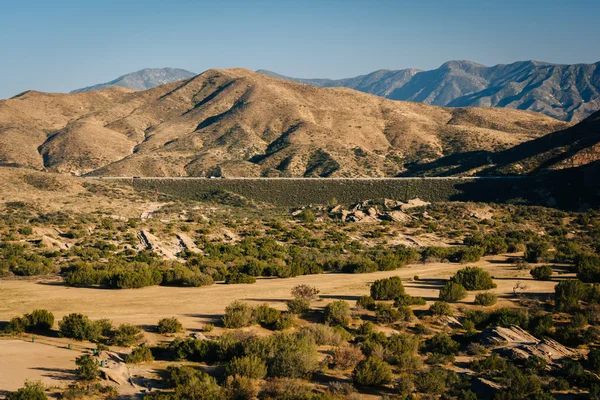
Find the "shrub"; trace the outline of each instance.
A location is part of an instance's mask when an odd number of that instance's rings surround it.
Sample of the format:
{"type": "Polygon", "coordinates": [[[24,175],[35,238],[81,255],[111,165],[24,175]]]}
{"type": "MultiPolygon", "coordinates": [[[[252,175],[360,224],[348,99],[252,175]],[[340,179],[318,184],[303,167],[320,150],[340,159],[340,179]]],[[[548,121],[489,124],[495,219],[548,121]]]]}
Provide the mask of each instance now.
{"type": "Polygon", "coordinates": [[[158,321],[157,329],[158,333],[163,334],[174,334],[183,331],[183,326],[179,320],[174,317],[169,318],[164,318],[158,321]]]}
{"type": "Polygon", "coordinates": [[[273,328],[278,322],[281,318],[281,312],[278,310],[269,306],[266,302],[254,308],[253,313],[253,320],[260,325],[267,328],[273,328]]]}
{"type": "Polygon", "coordinates": [[[483,306],[491,306],[497,303],[497,295],[493,293],[489,292],[484,292],[486,293],[480,293],[476,295],[475,300],[475,304],[483,306]]]}
{"type": "Polygon", "coordinates": [[[240,273],[233,273],[229,275],[228,275],[225,281],[226,284],[252,284],[256,282],[256,278],[253,276],[240,273]]]}
{"type": "Polygon", "coordinates": [[[296,298],[296,299],[291,300],[286,303],[289,311],[290,313],[300,315],[306,313],[310,308],[310,303],[308,300],[300,298],[296,298]]]}
{"type": "Polygon", "coordinates": [[[231,376],[238,375],[244,377],[255,379],[263,379],[267,373],[267,366],[263,360],[255,355],[249,355],[241,358],[235,357],[226,365],[226,373],[231,376]]]}
{"type": "Polygon", "coordinates": [[[319,366],[318,355],[313,341],[306,338],[298,338],[291,335],[279,335],[273,339],[274,341],[273,355],[267,362],[269,376],[276,377],[301,378],[309,377],[319,366]]]}
{"type": "Polygon", "coordinates": [[[364,296],[360,296],[356,303],[356,307],[360,309],[374,310],[376,305],[375,300],[370,296],[362,295],[364,296]]]}
{"type": "Polygon", "coordinates": [[[98,361],[90,355],[84,355],[76,358],[77,374],[80,378],[88,381],[97,379],[100,376],[99,365],[98,361]]]}
{"type": "Polygon", "coordinates": [[[274,329],[279,330],[285,330],[293,327],[294,325],[295,319],[293,314],[289,313],[281,313],[281,314],[274,327],[274,329]]]}
{"type": "Polygon", "coordinates": [[[527,244],[525,252],[524,257],[526,261],[532,263],[536,263],[540,262],[547,261],[549,257],[548,249],[549,247],[547,242],[543,241],[536,241],[527,244]]]}
{"type": "Polygon", "coordinates": [[[338,347],[333,351],[333,356],[332,360],[335,367],[343,370],[355,367],[364,357],[363,353],[358,347],[349,345],[338,347]]]}
{"type": "Polygon", "coordinates": [[[40,331],[49,330],[52,328],[55,319],[53,314],[47,310],[39,309],[34,311],[30,314],[25,314],[25,318],[27,321],[27,326],[26,330],[31,331],[40,331]]]}
{"type": "Polygon", "coordinates": [[[320,345],[338,346],[343,343],[345,339],[341,329],[328,326],[320,324],[304,326],[298,333],[298,337],[305,338],[310,338],[315,344],[320,345]]]}
{"type": "Polygon", "coordinates": [[[8,393],[7,400],[47,400],[48,398],[45,393],[45,386],[40,382],[34,382],[26,381],[23,387],[17,390],[16,392],[8,393]]]}
{"type": "Polygon", "coordinates": [[[223,323],[226,328],[239,328],[249,326],[253,323],[252,313],[252,309],[247,303],[239,301],[233,301],[225,310],[225,314],[223,317],[223,323]]]}
{"type": "Polygon", "coordinates": [[[463,263],[478,262],[484,254],[484,249],[478,246],[473,246],[459,251],[456,256],[458,262],[463,263]]]}
{"type": "Polygon", "coordinates": [[[544,266],[534,267],[530,272],[530,273],[534,279],[546,281],[550,279],[553,273],[553,270],[551,266],[547,265],[542,265],[544,266]]]}
{"type": "Polygon", "coordinates": [[[377,280],[371,285],[371,297],[376,300],[393,300],[398,297],[399,297],[405,293],[405,291],[402,283],[400,277],[396,276],[393,277],[377,280]]]}
{"type": "Polygon", "coordinates": [[[452,308],[448,303],[440,301],[437,301],[430,306],[429,310],[433,315],[440,316],[453,316],[453,312],[452,308]]]}
{"type": "Polygon", "coordinates": [[[358,335],[369,335],[376,332],[377,328],[377,326],[373,323],[369,321],[364,321],[359,327],[357,331],[358,335]]]}
{"type": "Polygon", "coordinates": [[[262,400],[269,400],[273,399],[284,400],[311,400],[314,398],[310,387],[300,380],[283,378],[274,378],[266,381],[266,382],[262,387],[259,393],[258,398],[262,400]]]}
{"type": "Polygon", "coordinates": [[[86,340],[95,341],[100,337],[101,331],[100,326],[96,324],[83,314],[73,313],[64,317],[59,323],[59,331],[61,336],[78,340],[86,340]]]}
{"type": "Polygon", "coordinates": [[[439,333],[428,340],[427,345],[430,352],[446,355],[454,355],[458,353],[459,345],[456,341],[454,341],[451,337],[444,333],[439,333]]]}
{"type": "Polygon", "coordinates": [[[112,342],[114,345],[126,347],[136,344],[140,340],[143,338],[143,334],[140,328],[134,325],[126,323],[127,324],[122,324],[113,332],[112,342]]]}
{"type": "Polygon", "coordinates": [[[317,299],[320,292],[317,288],[308,285],[302,284],[296,286],[292,288],[291,294],[296,298],[304,299],[310,301],[317,299]]]}
{"type": "Polygon", "coordinates": [[[425,299],[421,297],[414,297],[407,294],[403,294],[398,297],[394,300],[394,306],[397,307],[407,306],[418,305],[425,305],[426,303],[425,299]]]}
{"type": "Polygon", "coordinates": [[[384,385],[390,383],[393,377],[390,365],[381,359],[373,357],[369,357],[359,362],[353,372],[353,380],[357,385],[364,386],[375,386],[384,385]]]}
{"type": "Polygon", "coordinates": [[[447,302],[455,302],[463,299],[467,296],[467,292],[465,288],[460,284],[453,282],[448,282],[445,286],[441,288],[439,292],[439,296],[440,300],[447,302]]]}
{"type": "Polygon", "coordinates": [[[579,307],[579,301],[583,300],[586,296],[587,288],[585,284],[578,280],[562,280],[555,287],[555,300],[557,309],[563,311],[568,311],[580,308],[579,307]]]}
{"type": "Polygon", "coordinates": [[[339,325],[344,327],[348,325],[350,321],[350,306],[346,301],[340,300],[339,301],[335,301],[327,305],[325,308],[324,314],[325,322],[330,325],[339,325]]]}
{"type": "Polygon", "coordinates": [[[442,367],[434,366],[427,371],[419,373],[414,381],[418,391],[422,393],[435,394],[439,394],[443,393],[446,389],[446,382],[448,374],[442,367]]]}
{"type": "Polygon", "coordinates": [[[478,267],[466,267],[456,272],[456,273],[451,279],[452,282],[462,285],[466,290],[486,290],[497,287],[496,285],[492,280],[488,272],[478,267]]]}
{"type": "Polygon", "coordinates": [[[258,394],[258,387],[255,380],[246,377],[235,375],[237,376],[228,376],[225,382],[225,391],[227,399],[246,400],[256,399],[258,394]]]}
{"type": "Polygon", "coordinates": [[[154,360],[152,352],[150,348],[145,346],[139,346],[141,347],[134,348],[130,354],[126,355],[125,360],[126,363],[130,363],[135,364],[139,363],[150,362],[154,360]]]}

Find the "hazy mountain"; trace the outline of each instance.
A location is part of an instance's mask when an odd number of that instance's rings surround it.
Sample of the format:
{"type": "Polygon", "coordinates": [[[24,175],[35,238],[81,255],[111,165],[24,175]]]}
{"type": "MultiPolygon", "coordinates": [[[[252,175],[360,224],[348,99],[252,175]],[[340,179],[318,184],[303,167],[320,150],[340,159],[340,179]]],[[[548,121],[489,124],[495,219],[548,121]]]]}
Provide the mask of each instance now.
{"type": "Polygon", "coordinates": [[[83,88],[70,91],[74,93],[84,92],[101,89],[112,86],[119,86],[139,90],[147,90],[165,84],[191,78],[197,74],[182,69],[168,68],[148,68],[121,76],[112,81],[83,88]]]}
{"type": "Polygon", "coordinates": [[[393,71],[383,70],[354,78],[337,80],[317,79],[301,79],[285,77],[269,71],[258,71],[265,74],[316,86],[326,87],[343,86],[386,97],[393,100],[403,100],[450,107],[465,107],[469,106],[502,107],[540,112],[561,120],[578,122],[600,108],[600,63],[590,64],[561,65],[532,61],[516,62],[511,64],[489,67],[468,61],[451,61],[432,71],[405,70],[393,71]]]}

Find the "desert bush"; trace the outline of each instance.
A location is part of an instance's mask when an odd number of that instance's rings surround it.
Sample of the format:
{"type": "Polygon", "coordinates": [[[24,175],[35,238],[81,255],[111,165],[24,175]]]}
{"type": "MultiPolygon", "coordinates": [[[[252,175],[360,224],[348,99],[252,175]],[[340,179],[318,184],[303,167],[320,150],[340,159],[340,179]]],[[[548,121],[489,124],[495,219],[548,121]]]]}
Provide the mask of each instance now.
{"type": "Polygon", "coordinates": [[[463,299],[467,296],[467,292],[465,288],[460,284],[453,282],[448,282],[445,286],[441,288],[439,292],[439,296],[440,300],[447,302],[455,302],[463,299]]]}
{"type": "Polygon", "coordinates": [[[496,285],[492,280],[488,272],[478,267],[466,267],[456,272],[456,273],[451,279],[452,282],[462,285],[466,290],[486,290],[497,287],[496,285]]]}
{"type": "Polygon", "coordinates": [[[302,328],[298,333],[298,337],[310,338],[315,344],[319,345],[340,346],[346,339],[340,329],[335,328],[330,326],[319,324],[309,325],[302,328]]]}
{"type": "Polygon", "coordinates": [[[269,376],[274,377],[305,378],[311,375],[318,367],[318,354],[314,342],[307,338],[297,337],[289,335],[278,335],[273,339],[274,346],[272,349],[272,354],[267,363],[269,376]]]}
{"type": "Polygon", "coordinates": [[[325,307],[324,314],[325,323],[330,325],[334,325],[347,326],[350,321],[350,306],[346,301],[340,300],[339,301],[335,301],[329,304],[325,307]]]}
{"type": "Polygon", "coordinates": [[[289,313],[281,313],[280,316],[274,326],[275,331],[276,330],[284,330],[292,328],[294,325],[295,319],[293,314],[289,313]]]}
{"type": "Polygon", "coordinates": [[[248,378],[257,379],[263,379],[267,373],[267,367],[264,361],[260,358],[254,355],[250,355],[243,357],[235,357],[227,363],[226,370],[227,375],[232,376],[236,375],[248,378]]]}
{"type": "Polygon", "coordinates": [[[284,378],[274,378],[266,381],[259,393],[258,398],[261,400],[272,400],[276,399],[281,400],[313,400],[314,398],[311,388],[307,384],[300,380],[284,378]]]}
{"type": "Polygon", "coordinates": [[[396,276],[377,280],[372,284],[370,289],[371,293],[371,297],[376,300],[393,300],[398,297],[399,297],[405,293],[405,291],[402,283],[400,277],[396,276]]]}
{"type": "Polygon", "coordinates": [[[225,382],[224,389],[225,387],[225,394],[227,399],[244,400],[253,400],[257,398],[258,392],[258,386],[255,380],[245,377],[237,375],[233,376],[228,376],[225,382]]]}
{"type": "Polygon", "coordinates": [[[140,288],[150,286],[158,285],[162,284],[163,276],[161,272],[158,268],[148,266],[147,264],[141,263],[134,263],[125,270],[121,270],[113,274],[107,282],[109,287],[117,289],[123,289],[140,288]]]}
{"type": "Polygon", "coordinates": [[[361,324],[357,330],[358,335],[369,335],[376,332],[377,328],[377,326],[373,323],[369,321],[366,321],[361,324]]]}
{"type": "Polygon", "coordinates": [[[34,382],[26,381],[23,387],[19,389],[15,392],[8,393],[6,399],[9,400],[47,400],[48,398],[45,392],[46,389],[42,382],[34,382]]]}
{"type": "Polygon", "coordinates": [[[303,299],[310,301],[316,300],[320,292],[317,288],[304,284],[293,287],[291,293],[294,298],[298,298],[303,299]]]}
{"type": "Polygon", "coordinates": [[[300,298],[296,298],[294,299],[286,302],[286,304],[290,313],[294,314],[299,315],[303,314],[310,310],[310,303],[308,300],[300,298]]]}
{"type": "Polygon", "coordinates": [[[113,333],[111,340],[114,345],[119,346],[127,347],[136,344],[144,336],[140,328],[132,324],[125,323],[120,325],[113,333]]]}
{"type": "Polygon", "coordinates": [[[373,357],[369,357],[359,362],[353,372],[353,380],[357,385],[364,386],[378,386],[387,384],[391,382],[393,377],[390,365],[381,359],[373,357]]]}
{"type": "Polygon", "coordinates": [[[281,318],[281,312],[278,310],[269,306],[266,302],[254,308],[252,313],[252,317],[255,322],[262,326],[266,328],[274,328],[275,326],[281,318]]]}
{"type": "Polygon", "coordinates": [[[433,315],[440,316],[453,316],[453,312],[452,308],[448,303],[440,301],[436,301],[438,302],[434,302],[430,307],[429,310],[433,315]]]}
{"type": "Polygon", "coordinates": [[[179,320],[174,317],[169,318],[164,318],[158,321],[157,328],[158,333],[163,334],[173,334],[178,333],[183,331],[183,326],[179,320]]]}
{"type": "Polygon", "coordinates": [[[88,340],[93,341],[98,340],[101,334],[101,327],[92,321],[85,315],[76,313],[66,315],[59,323],[59,332],[61,336],[78,340],[88,340]]]}
{"type": "Polygon", "coordinates": [[[32,311],[33,312],[20,317],[13,317],[9,322],[5,328],[5,332],[13,334],[17,334],[25,332],[37,332],[50,330],[54,323],[54,316],[50,311],[40,309],[32,311]]]}
{"type": "Polygon", "coordinates": [[[421,297],[414,297],[407,294],[405,294],[398,296],[394,301],[394,306],[397,307],[405,306],[418,305],[425,305],[426,301],[421,297]]]}
{"type": "Polygon", "coordinates": [[[226,328],[239,328],[249,326],[254,322],[252,316],[253,310],[247,303],[239,301],[233,301],[225,310],[225,314],[223,317],[223,323],[226,328]]]}
{"type": "Polygon", "coordinates": [[[587,292],[587,288],[585,284],[578,280],[561,280],[555,287],[555,304],[557,309],[561,311],[567,311],[574,310],[579,308],[579,302],[585,298],[587,292]]]}
{"type": "Polygon", "coordinates": [[[375,300],[370,296],[362,295],[364,296],[360,296],[356,303],[356,307],[360,309],[374,310],[376,306],[375,300]]]}
{"type": "Polygon", "coordinates": [[[239,273],[232,273],[226,277],[225,283],[228,284],[252,284],[256,282],[256,278],[253,276],[245,274],[239,273]]]}
{"type": "Polygon", "coordinates": [[[141,346],[133,349],[131,353],[125,356],[125,363],[135,364],[139,363],[150,362],[154,360],[152,352],[150,348],[145,346],[141,346]]]}
{"type": "Polygon", "coordinates": [[[99,364],[96,359],[89,355],[84,355],[76,358],[77,374],[81,379],[90,381],[97,379],[100,375],[99,364]]]}
{"type": "Polygon", "coordinates": [[[466,263],[475,262],[479,261],[484,254],[484,248],[477,246],[472,246],[461,250],[457,252],[456,256],[456,260],[461,263],[466,263]]]}
{"type": "Polygon", "coordinates": [[[335,368],[346,370],[344,369],[354,368],[364,357],[363,353],[358,347],[350,345],[346,345],[335,348],[333,352],[332,360],[335,368]]]}
{"type": "Polygon", "coordinates": [[[542,265],[544,266],[534,267],[530,272],[530,273],[534,279],[539,280],[543,280],[545,281],[550,279],[553,273],[553,270],[551,266],[547,265],[542,265]]]}
{"type": "Polygon", "coordinates": [[[532,241],[534,242],[527,243],[524,258],[527,262],[534,263],[548,261],[549,257],[549,246],[547,242],[543,241],[532,241]]]}
{"type": "Polygon", "coordinates": [[[483,306],[491,306],[497,303],[497,295],[493,293],[489,292],[484,292],[486,293],[480,293],[476,295],[475,300],[475,304],[483,306]]]}
{"type": "Polygon", "coordinates": [[[422,393],[433,394],[439,395],[445,391],[447,386],[446,382],[448,377],[448,373],[442,368],[437,366],[435,366],[426,371],[420,372],[414,381],[416,387],[418,391],[422,393]]]}
{"type": "Polygon", "coordinates": [[[451,338],[451,337],[444,333],[438,333],[427,341],[427,347],[430,352],[435,353],[446,355],[457,355],[459,348],[459,344],[451,338]]]}

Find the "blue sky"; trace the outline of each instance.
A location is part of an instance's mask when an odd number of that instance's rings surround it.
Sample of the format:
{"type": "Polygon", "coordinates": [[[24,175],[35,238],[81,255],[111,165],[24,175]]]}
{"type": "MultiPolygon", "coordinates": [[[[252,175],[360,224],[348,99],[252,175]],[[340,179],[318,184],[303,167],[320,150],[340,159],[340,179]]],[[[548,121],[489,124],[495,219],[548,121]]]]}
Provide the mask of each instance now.
{"type": "Polygon", "coordinates": [[[162,0],[104,0],[52,1],[0,0],[0,98],[5,98],[29,89],[45,91],[66,91],[113,79],[120,75],[147,67],[179,67],[199,73],[210,68],[242,67],[255,70],[263,67],[289,76],[341,78],[371,72],[378,69],[435,68],[447,60],[466,59],[489,65],[530,59],[560,63],[592,63],[600,60],[600,26],[597,21],[600,11],[600,0],[519,0],[421,0],[417,1],[291,0],[238,1],[162,0]]]}

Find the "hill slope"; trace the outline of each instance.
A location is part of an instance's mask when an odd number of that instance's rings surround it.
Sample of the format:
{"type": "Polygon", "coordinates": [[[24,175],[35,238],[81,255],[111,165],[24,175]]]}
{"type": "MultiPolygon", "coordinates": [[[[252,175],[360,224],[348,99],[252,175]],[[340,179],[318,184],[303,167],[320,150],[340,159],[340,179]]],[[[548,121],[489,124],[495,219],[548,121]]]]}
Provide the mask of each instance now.
{"type": "Polygon", "coordinates": [[[337,80],[317,79],[300,79],[281,76],[269,71],[260,72],[320,87],[347,87],[395,100],[404,100],[451,107],[482,106],[503,107],[540,112],[561,120],[578,122],[600,109],[600,63],[590,64],[561,65],[532,61],[515,62],[511,64],[488,67],[468,61],[449,61],[436,70],[426,71],[410,70],[388,71],[383,70],[354,78],[337,80]]]}
{"type": "Polygon", "coordinates": [[[575,126],[549,134],[496,153],[485,151],[458,153],[427,163],[418,163],[411,165],[405,175],[428,175],[432,176],[449,175],[506,175],[537,174],[550,171],[582,167],[593,164],[600,165],[600,110],[575,126]]]}
{"type": "Polygon", "coordinates": [[[539,114],[505,109],[481,108],[443,108],[417,103],[393,101],[343,88],[323,89],[273,78],[242,69],[211,70],[186,81],[167,84],[143,92],[117,87],[77,94],[52,94],[31,92],[0,102],[0,165],[27,167],[65,173],[122,176],[392,176],[402,173],[406,161],[432,160],[460,151],[498,151],[570,125],[539,114]]]}
{"type": "Polygon", "coordinates": [[[169,68],[148,68],[121,76],[112,81],[83,88],[71,91],[71,93],[76,93],[97,90],[113,86],[119,86],[139,90],[147,90],[167,83],[176,82],[181,80],[188,79],[196,75],[195,73],[181,69],[169,68]]]}

